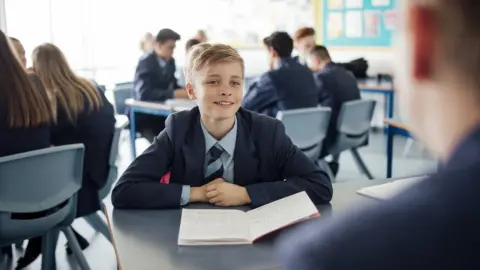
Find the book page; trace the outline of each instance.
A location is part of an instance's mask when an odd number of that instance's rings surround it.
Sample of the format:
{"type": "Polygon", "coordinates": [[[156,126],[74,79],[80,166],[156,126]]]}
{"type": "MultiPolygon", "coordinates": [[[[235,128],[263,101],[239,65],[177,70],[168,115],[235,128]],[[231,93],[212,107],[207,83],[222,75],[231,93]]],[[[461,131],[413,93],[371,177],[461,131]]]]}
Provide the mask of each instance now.
{"type": "Polygon", "coordinates": [[[240,239],[247,240],[249,239],[249,230],[248,221],[245,212],[238,210],[232,210],[210,209],[206,210],[202,209],[183,209],[182,214],[179,233],[179,241],[206,241],[210,240],[214,241],[223,240],[236,240],[240,239]]]}
{"type": "Polygon", "coordinates": [[[377,199],[384,200],[391,198],[400,193],[409,187],[423,180],[426,177],[415,177],[396,180],[392,182],[374,186],[366,187],[359,190],[356,192],[359,194],[377,199]]]}
{"type": "Polygon", "coordinates": [[[247,212],[248,221],[250,222],[251,240],[252,241],[264,235],[276,230],[310,217],[313,215],[318,213],[318,210],[305,192],[301,192],[296,194],[289,196],[258,208],[247,212]]]}

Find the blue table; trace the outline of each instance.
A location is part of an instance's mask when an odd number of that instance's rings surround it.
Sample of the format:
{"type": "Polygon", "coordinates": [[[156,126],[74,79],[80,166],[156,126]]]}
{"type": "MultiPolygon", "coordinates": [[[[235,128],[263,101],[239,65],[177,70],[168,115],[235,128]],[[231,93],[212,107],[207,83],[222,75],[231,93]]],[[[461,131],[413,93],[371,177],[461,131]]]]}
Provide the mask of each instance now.
{"type": "Polygon", "coordinates": [[[135,143],[136,139],[136,125],[134,120],[136,112],[142,113],[161,116],[167,116],[171,113],[176,111],[177,107],[176,109],[174,106],[161,103],[146,102],[133,100],[134,99],[128,99],[124,102],[130,109],[129,114],[130,112],[130,142],[132,159],[136,159],[136,147],[135,143]]]}
{"type": "Polygon", "coordinates": [[[359,81],[358,86],[362,93],[367,93],[382,94],[385,100],[384,105],[385,119],[389,119],[394,117],[394,94],[393,84],[388,82],[381,82],[379,83],[375,81],[359,81]]]}
{"type": "Polygon", "coordinates": [[[391,179],[392,175],[393,159],[393,154],[394,136],[401,136],[409,138],[413,138],[413,137],[408,128],[403,124],[401,120],[397,119],[387,119],[383,122],[387,125],[387,149],[386,147],[387,162],[386,177],[391,179]]]}

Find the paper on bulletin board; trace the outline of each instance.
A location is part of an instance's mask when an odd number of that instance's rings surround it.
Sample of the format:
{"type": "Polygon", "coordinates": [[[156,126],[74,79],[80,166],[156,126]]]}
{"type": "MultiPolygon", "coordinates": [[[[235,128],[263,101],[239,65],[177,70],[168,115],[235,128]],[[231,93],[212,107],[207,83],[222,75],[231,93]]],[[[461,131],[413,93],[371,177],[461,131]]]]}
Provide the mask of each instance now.
{"type": "Polygon", "coordinates": [[[343,13],[341,12],[331,12],[328,14],[327,29],[327,35],[329,39],[333,39],[341,37],[343,34],[343,13]]]}
{"type": "Polygon", "coordinates": [[[380,36],[381,27],[380,22],[381,24],[381,12],[377,10],[365,10],[364,13],[365,36],[366,37],[376,37],[380,36]]]}
{"type": "Polygon", "coordinates": [[[383,16],[384,23],[385,27],[385,29],[391,31],[395,30],[397,22],[397,10],[395,9],[392,9],[384,11],[383,16]]]}
{"type": "Polygon", "coordinates": [[[389,6],[391,0],[372,0],[372,5],[376,7],[389,6]]]}
{"type": "Polygon", "coordinates": [[[347,11],[345,14],[345,36],[351,38],[357,38],[362,37],[363,33],[362,25],[362,12],[360,11],[347,11]]]}
{"type": "Polygon", "coordinates": [[[330,10],[335,9],[343,9],[343,0],[328,0],[328,6],[330,10]]]}
{"type": "Polygon", "coordinates": [[[345,6],[347,7],[345,8],[363,8],[363,0],[346,0],[345,6]]]}

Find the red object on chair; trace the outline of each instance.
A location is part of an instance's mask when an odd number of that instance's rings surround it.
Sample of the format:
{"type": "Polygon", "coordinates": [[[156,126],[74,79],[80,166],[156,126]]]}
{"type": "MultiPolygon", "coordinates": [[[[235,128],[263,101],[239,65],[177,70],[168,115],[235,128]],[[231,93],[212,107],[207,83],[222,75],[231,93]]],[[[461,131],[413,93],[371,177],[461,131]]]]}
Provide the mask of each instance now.
{"type": "Polygon", "coordinates": [[[169,184],[170,176],[170,171],[168,172],[164,175],[162,177],[160,181],[160,183],[165,184],[169,184]]]}

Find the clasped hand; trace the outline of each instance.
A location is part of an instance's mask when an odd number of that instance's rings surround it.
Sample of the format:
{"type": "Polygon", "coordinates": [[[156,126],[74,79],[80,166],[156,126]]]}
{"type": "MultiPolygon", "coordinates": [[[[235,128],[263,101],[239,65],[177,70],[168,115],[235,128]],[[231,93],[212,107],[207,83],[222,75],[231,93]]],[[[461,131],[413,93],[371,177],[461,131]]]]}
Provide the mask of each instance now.
{"type": "Polygon", "coordinates": [[[238,206],[247,204],[251,203],[251,201],[246,188],[233,184],[226,182],[222,178],[218,178],[200,187],[191,187],[190,202],[208,202],[217,206],[238,206]]]}

